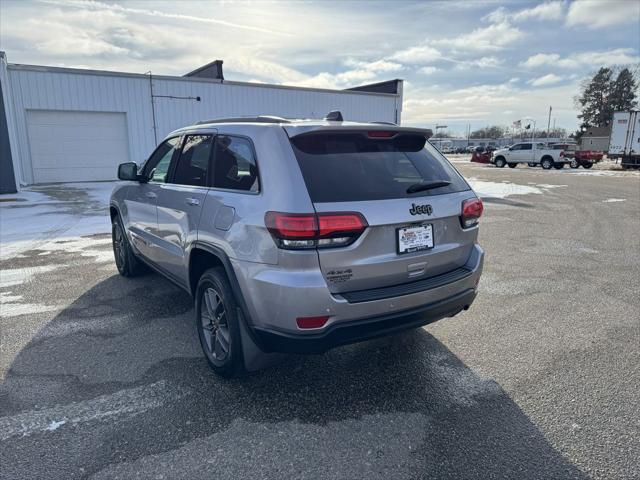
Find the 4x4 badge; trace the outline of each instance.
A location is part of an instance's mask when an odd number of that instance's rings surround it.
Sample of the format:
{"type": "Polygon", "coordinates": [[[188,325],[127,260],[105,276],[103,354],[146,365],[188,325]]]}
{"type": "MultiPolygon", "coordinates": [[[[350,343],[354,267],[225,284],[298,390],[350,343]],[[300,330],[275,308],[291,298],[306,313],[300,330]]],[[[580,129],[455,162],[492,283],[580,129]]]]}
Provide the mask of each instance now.
{"type": "Polygon", "coordinates": [[[433,210],[431,205],[430,204],[422,205],[417,205],[413,203],[412,204],[412,208],[408,212],[412,215],[424,214],[431,215],[433,210]]]}

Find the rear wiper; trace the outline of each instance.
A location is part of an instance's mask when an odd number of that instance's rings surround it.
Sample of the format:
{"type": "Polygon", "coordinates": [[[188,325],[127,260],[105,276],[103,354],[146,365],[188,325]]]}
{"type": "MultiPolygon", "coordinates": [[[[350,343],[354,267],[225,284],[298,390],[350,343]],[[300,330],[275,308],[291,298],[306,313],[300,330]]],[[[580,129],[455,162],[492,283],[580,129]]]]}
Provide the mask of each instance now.
{"type": "Polygon", "coordinates": [[[413,184],[407,188],[406,192],[410,194],[437,188],[448,186],[452,183],[451,182],[442,180],[435,180],[437,181],[424,182],[413,184]]]}

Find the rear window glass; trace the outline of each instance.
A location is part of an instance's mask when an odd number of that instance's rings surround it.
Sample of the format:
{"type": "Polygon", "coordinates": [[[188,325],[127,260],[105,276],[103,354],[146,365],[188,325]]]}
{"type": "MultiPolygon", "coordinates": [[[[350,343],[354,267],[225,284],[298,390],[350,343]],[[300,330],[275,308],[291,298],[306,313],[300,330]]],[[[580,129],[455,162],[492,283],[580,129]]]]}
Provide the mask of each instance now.
{"type": "Polygon", "coordinates": [[[294,137],[291,142],[312,201],[318,203],[378,200],[400,198],[409,198],[450,193],[469,190],[469,186],[445,158],[423,137],[416,135],[400,134],[391,139],[368,138],[365,134],[357,133],[315,133],[294,137]],[[411,193],[406,193],[409,186],[443,180],[449,185],[411,193]]]}

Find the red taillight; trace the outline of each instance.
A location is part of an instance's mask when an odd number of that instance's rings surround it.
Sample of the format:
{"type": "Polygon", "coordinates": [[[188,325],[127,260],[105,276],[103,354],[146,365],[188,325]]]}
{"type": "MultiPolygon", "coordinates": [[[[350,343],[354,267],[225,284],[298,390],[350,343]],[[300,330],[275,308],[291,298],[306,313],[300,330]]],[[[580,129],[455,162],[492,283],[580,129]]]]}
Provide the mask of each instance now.
{"type": "Polygon", "coordinates": [[[267,212],[265,216],[265,225],[276,241],[279,247],[290,249],[300,249],[322,247],[335,247],[349,245],[356,240],[368,225],[366,221],[361,214],[354,212],[346,212],[307,214],[295,214],[276,212],[267,212]]]}
{"type": "Polygon", "coordinates": [[[462,204],[461,223],[464,228],[468,228],[473,226],[477,224],[483,212],[483,205],[482,201],[478,198],[464,200],[462,204]]]}
{"type": "Polygon", "coordinates": [[[317,219],[315,214],[286,214],[275,212],[267,212],[265,216],[266,225],[270,232],[278,235],[283,238],[312,238],[316,236],[317,230],[317,219]]]}
{"type": "Polygon", "coordinates": [[[390,138],[394,137],[397,133],[398,132],[388,131],[383,131],[376,130],[372,131],[368,131],[368,137],[373,138],[390,138]]]}
{"type": "Polygon", "coordinates": [[[328,316],[317,316],[315,317],[298,317],[296,320],[297,326],[301,329],[320,328],[324,326],[330,317],[328,316]]]}

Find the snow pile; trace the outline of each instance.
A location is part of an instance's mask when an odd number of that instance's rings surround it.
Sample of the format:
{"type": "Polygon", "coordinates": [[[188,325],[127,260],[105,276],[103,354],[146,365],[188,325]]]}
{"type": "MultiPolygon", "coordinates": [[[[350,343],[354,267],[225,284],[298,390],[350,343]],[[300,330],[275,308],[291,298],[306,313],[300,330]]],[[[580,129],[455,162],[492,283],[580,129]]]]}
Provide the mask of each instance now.
{"type": "Polygon", "coordinates": [[[36,249],[48,251],[74,248],[74,245],[56,244],[60,240],[71,239],[77,242],[80,236],[109,232],[111,227],[108,211],[108,205],[111,192],[116,184],[115,182],[61,184],[31,187],[16,194],[0,195],[0,259],[11,258],[25,251],[36,249]]]}

